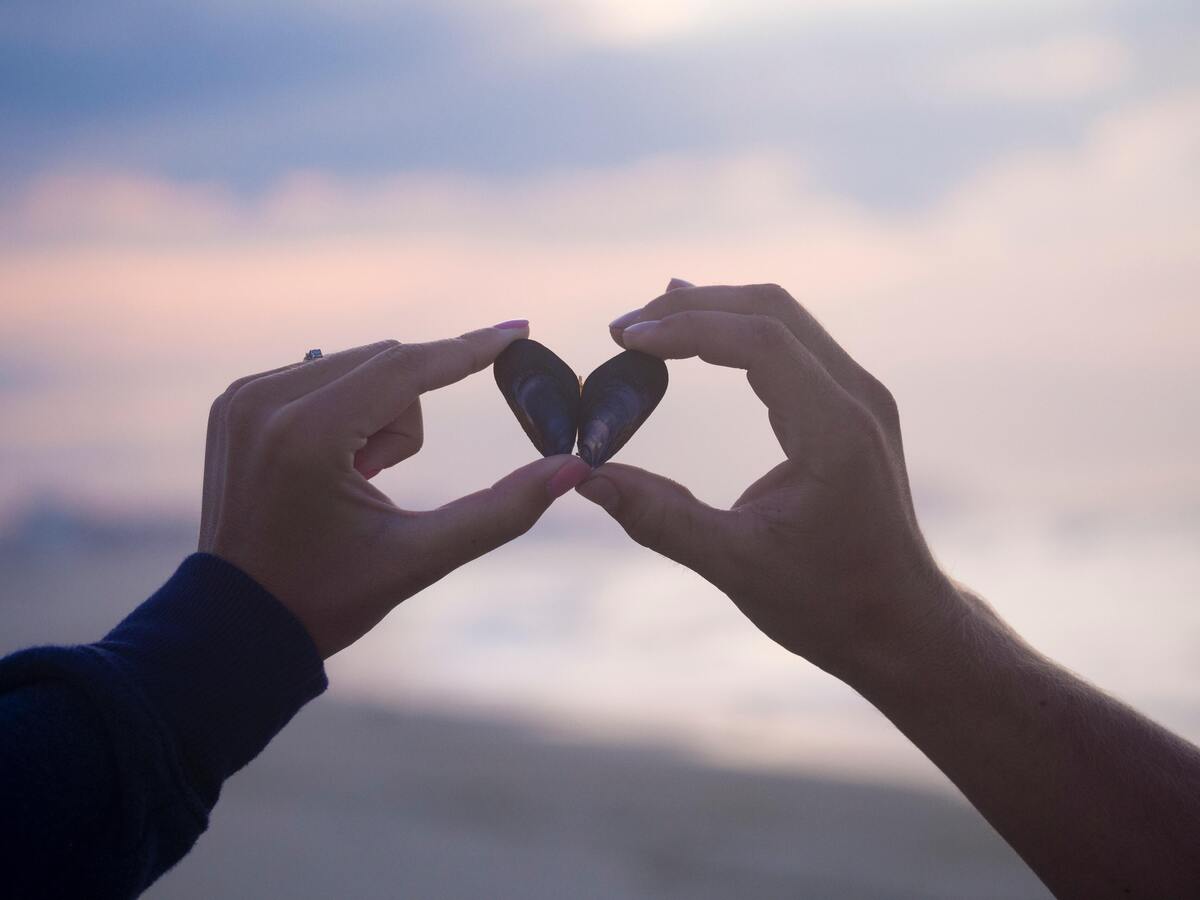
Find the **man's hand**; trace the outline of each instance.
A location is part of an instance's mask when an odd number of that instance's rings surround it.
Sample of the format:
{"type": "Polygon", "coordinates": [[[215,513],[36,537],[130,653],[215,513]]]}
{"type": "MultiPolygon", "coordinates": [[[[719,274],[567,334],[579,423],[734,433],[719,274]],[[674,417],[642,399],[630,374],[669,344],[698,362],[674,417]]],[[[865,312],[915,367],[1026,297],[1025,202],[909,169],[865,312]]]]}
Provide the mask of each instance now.
{"type": "Polygon", "coordinates": [[[575,486],[589,472],[585,463],[568,455],[542,459],[517,470],[490,487],[427,513],[401,510],[367,480],[418,452],[422,443],[421,394],[449,385],[486,367],[514,340],[529,335],[527,326],[478,329],[455,339],[407,346],[390,340],[237,380],[213,404],[209,421],[199,550],[220,556],[252,576],[289,608],[306,627],[324,658],[359,639],[396,605],[460,566],[527,531],[556,498],[575,486]]]}
{"type": "Polygon", "coordinates": [[[776,286],[694,288],[673,282],[668,293],[611,325],[618,344],[666,358],[698,357],[710,363],[744,369],[755,392],[765,404],[786,460],[751,486],[730,511],[712,509],[666,478],[626,466],[607,464],[576,489],[608,510],[636,540],[696,570],[728,594],[767,635],[848,682],[882,712],[948,776],[1059,897],[1200,897],[1200,751],[1031,650],[983,602],[939,573],[917,528],[904,465],[896,407],[887,391],[844,352],[800,305],[776,286]]]}
{"type": "Polygon", "coordinates": [[[932,605],[959,600],[932,560],[916,524],[904,462],[896,404],[885,387],[858,365],[790,295],[777,285],[696,288],[674,281],[666,294],[612,324],[612,335],[620,345],[667,359],[695,357],[712,364],[745,370],[751,387],[765,406],[785,460],[750,486],[729,511],[708,507],[675,482],[630,466],[607,464],[576,489],[606,509],[636,541],[692,568],[726,593],[759,628],[786,648],[845,678],[857,666],[873,664],[917,640],[932,605]]]}

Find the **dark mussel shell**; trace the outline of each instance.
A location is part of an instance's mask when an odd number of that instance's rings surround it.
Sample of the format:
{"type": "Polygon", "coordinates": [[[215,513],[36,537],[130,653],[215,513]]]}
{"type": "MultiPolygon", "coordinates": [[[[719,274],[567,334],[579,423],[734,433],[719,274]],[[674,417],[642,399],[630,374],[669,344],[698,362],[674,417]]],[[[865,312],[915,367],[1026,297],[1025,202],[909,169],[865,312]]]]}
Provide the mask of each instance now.
{"type": "Polygon", "coordinates": [[[651,414],[665,394],[668,384],[668,369],[661,359],[636,351],[624,351],[592,371],[583,385],[579,414],[579,456],[594,469],[609,460],[630,438],[651,414]]]}
{"type": "Polygon", "coordinates": [[[580,404],[580,379],[567,364],[542,344],[528,339],[517,339],[498,356],[493,367],[495,380],[513,412],[531,441],[544,456],[571,453],[575,442],[580,404]]]}

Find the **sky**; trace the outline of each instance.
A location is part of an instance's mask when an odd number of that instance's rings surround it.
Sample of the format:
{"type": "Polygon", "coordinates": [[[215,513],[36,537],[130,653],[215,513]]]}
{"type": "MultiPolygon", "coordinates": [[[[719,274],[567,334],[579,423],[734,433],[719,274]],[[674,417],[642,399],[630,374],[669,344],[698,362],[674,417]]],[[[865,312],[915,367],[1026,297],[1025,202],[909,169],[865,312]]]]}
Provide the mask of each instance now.
{"type": "Polygon", "coordinates": [[[449,171],[494,179],[623,166],[654,156],[728,156],[768,148],[802,159],[834,191],[879,208],[928,204],[995,159],[1026,148],[1074,146],[1105,108],[1171,90],[1194,78],[1195,9],[1188,3],[858,2],[770,3],[600,2],[300,3],[206,0],[154,10],[132,2],[46,4],[8,0],[0,35],[3,113],[8,131],[0,159],[12,185],[49,171],[82,167],[133,170],[255,194],[297,170],[379,177],[402,171],[449,171]]]}
{"type": "MultiPolygon", "coordinates": [[[[101,504],[195,508],[206,403],[236,376],[286,362],[311,345],[331,349],[386,337],[429,339],[519,315],[585,372],[611,352],[603,323],[657,295],[673,275],[701,282],[782,282],[898,395],[925,504],[1058,503],[1067,508],[1200,505],[1199,426],[1186,414],[1197,391],[1200,112],[1199,16],[1190,3],[894,3],[558,3],[196,2],[152,9],[131,2],[54,4],[9,0],[0,19],[0,333],[7,349],[0,363],[0,509],[46,492],[101,504]]],[[[724,501],[778,454],[738,379],[684,364],[641,454],[724,501]]],[[[439,447],[438,459],[471,463],[484,484],[529,455],[484,378],[445,393],[447,431],[457,414],[475,420],[496,464],[466,446],[439,447]]],[[[443,465],[415,461],[416,502],[438,503],[456,493],[443,465]]],[[[434,405],[430,441],[444,432],[434,405]]]]}
{"type": "MultiPolygon", "coordinates": [[[[606,322],[658,295],[673,275],[701,283],[781,282],[898,398],[917,504],[935,553],[1051,653],[1196,735],[1196,547],[1200,526],[1200,12],[1195,3],[938,0],[443,2],[212,0],[162,5],[4,0],[0,19],[0,522],[46,501],[116,512],[197,515],[207,406],[236,377],[296,360],[311,346],[329,351],[386,338],[428,340],[517,317],[582,373],[614,354],[606,322]]],[[[619,538],[594,507],[567,496],[521,544],[459,572],[335,664],[338,680],[362,689],[522,703],[600,724],[609,715],[691,730],[693,742],[837,760],[902,741],[873,720],[838,715],[854,701],[748,629],[701,584],[619,538]],[[539,569],[540,541],[568,538],[559,564],[539,569]],[[517,585],[502,617],[491,604],[491,584],[517,585]]],[[[763,412],[739,373],[672,362],[670,391],[620,458],[674,476],[711,503],[728,503],[781,457],[763,412]]],[[[492,482],[534,454],[486,372],[425,399],[426,451],[377,480],[402,506],[430,507],[492,482]]]]}

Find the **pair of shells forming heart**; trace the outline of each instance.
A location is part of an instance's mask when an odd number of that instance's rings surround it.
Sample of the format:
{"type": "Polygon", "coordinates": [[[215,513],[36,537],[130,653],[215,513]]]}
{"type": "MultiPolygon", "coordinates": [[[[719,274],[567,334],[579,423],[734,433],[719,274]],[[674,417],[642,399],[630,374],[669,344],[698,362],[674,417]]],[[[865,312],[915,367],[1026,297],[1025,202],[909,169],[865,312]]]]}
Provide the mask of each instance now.
{"type": "Polygon", "coordinates": [[[570,453],[578,440],[579,457],[594,468],[606,462],[623,446],[651,414],[668,389],[668,369],[661,359],[635,351],[624,351],[596,368],[584,382],[561,358],[537,341],[518,339],[494,360],[495,381],[525,432],[543,456],[570,453]]]}

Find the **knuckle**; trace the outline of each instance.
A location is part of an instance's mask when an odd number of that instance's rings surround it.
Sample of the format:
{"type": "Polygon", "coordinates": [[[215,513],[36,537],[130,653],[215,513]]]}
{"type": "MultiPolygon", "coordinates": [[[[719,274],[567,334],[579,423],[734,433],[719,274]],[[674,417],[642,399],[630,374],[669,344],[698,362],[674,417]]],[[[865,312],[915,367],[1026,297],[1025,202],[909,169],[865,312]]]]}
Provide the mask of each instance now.
{"type": "Polygon", "coordinates": [[[329,354],[306,364],[310,367],[338,359],[353,356],[365,356],[374,355],[400,345],[400,342],[394,339],[386,339],[329,354]]]}
{"type": "Polygon", "coordinates": [[[216,400],[213,405],[219,403],[223,406],[227,406],[230,400],[246,385],[250,383],[254,380],[255,376],[244,376],[233,380],[216,400]]]}
{"type": "Polygon", "coordinates": [[[752,286],[752,293],[761,306],[774,314],[784,313],[794,307],[796,302],[784,288],[774,282],[752,286]]]}
{"type": "Polygon", "coordinates": [[[208,428],[210,432],[216,429],[220,424],[223,418],[228,399],[224,392],[215,398],[210,405],[208,420],[208,428]]]}
{"type": "Polygon", "coordinates": [[[688,303],[683,292],[674,289],[652,300],[643,307],[643,320],[649,320],[658,319],[674,313],[681,313],[689,308],[688,303]]]}
{"type": "Polygon", "coordinates": [[[239,383],[235,382],[226,393],[225,409],[227,420],[242,423],[256,418],[261,408],[261,391],[254,390],[254,380],[246,380],[239,383]]]}
{"type": "Polygon", "coordinates": [[[385,353],[393,352],[404,345],[400,341],[393,339],[388,339],[373,343],[364,348],[367,352],[367,358],[369,359],[385,353]]]}
{"type": "Polygon", "coordinates": [[[786,326],[779,320],[773,317],[765,315],[755,315],[751,317],[750,332],[750,339],[755,346],[763,350],[775,349],[783,345],[791,336],[786,326]]]}
{"type": "Polygon", "coordinates": [[[623,524],[626,531],[634,541],[643,546],[650,548],[655,548],[661,544],[663,538],[666,534],[666,525],[667,515],[663,504],[638,504],[623,524]]]}
{"type": "Polygon", "coordinates": [[[674,485],[677,496],[657,502],[639,503],[623,523],[625,530],[635,542],[691,567],[696,567],[703,556],[703,548],[710,545],[711,533],[701,525],[701,519],[697,516],[696,499],[692,493],[680,485],[674,485]]]}
{"type": "Polygon", "coordinates": [[[273,411],[264,421],[262,427],[262,432],[269,437],[285,440],[302,429],[302,413],[300,404],[289,404],[273,411]]]}
{"type": "Polygon", "coordinates": [[[263,449],[268,453],[273,463],[284,468],[294,467],[308,461],[311,442],[304,440],[305,421],[301,407],[295,404],[290,404],[272,412],[261,425],[259,436],[263,449]]]}
{"type": "Polygon", "coordinates": [[[424,364],[425,352],[421,345],[396,343],[381,352],[387,356],[386,362],[398,377],[411,378],[420,372],[424,364]]]}
{"type": "Polygon", "coordinates": [[[424,382],[431,374],[445,368],[456,372],[469,367],[470,372],[480,371],[492,362],[494,356],[487,353],[484,342],[471,335],[463,335],[421,344],[407,345],[408,354],[400,350],[401,368],[414,383],[424,382]]]}
{"type": "Polygon", "coordinates": [[[885,426],[890,427],[899,424],[899,412],[897,402],[892,392],[880,381],[869,373],[865,373],[865,391],[870,405],[885,426]]]}
{"type": "Polygon", "coordinates": [[[467,361],[471,371],[480,371],[489,364],[490,360],[481,343],[464,336],[452,339],[450,348],[467,361]]]}
{"type": "Polygon", "coordinates": [[[640,321],[647,321],[660,320],[664,317],[682,315],[687,308],[677,302],[678,298],[673,297],[672,294],[666,294],[645,304],[641,310],[640,321]]]}
{"type": "Polygon", "coordinates": [[[674,333],[693,337],[700,334],[705,330],[706,320],[706,314],[702,311],[688,309],[662,318],[663,327],[667,329],[674,329],[674,333]]]}
{"type": "Polygon", "coordinates": [[[866,406],[846,394],[839,392],[843,399],[841,406],[841,421],[844,428],[850,433],[857,435],[867,434],[875,424],[874,416],[866,406]]]}
{"type": "Polygon", "coordinates": [[[876,458],[886,454],[888,445],[887,438],[878,417],[862,403],[850,402],[845,405],[843,415],[843,431],[850,449],[849,455],[860,460],[866,458],[876,458]]]}

